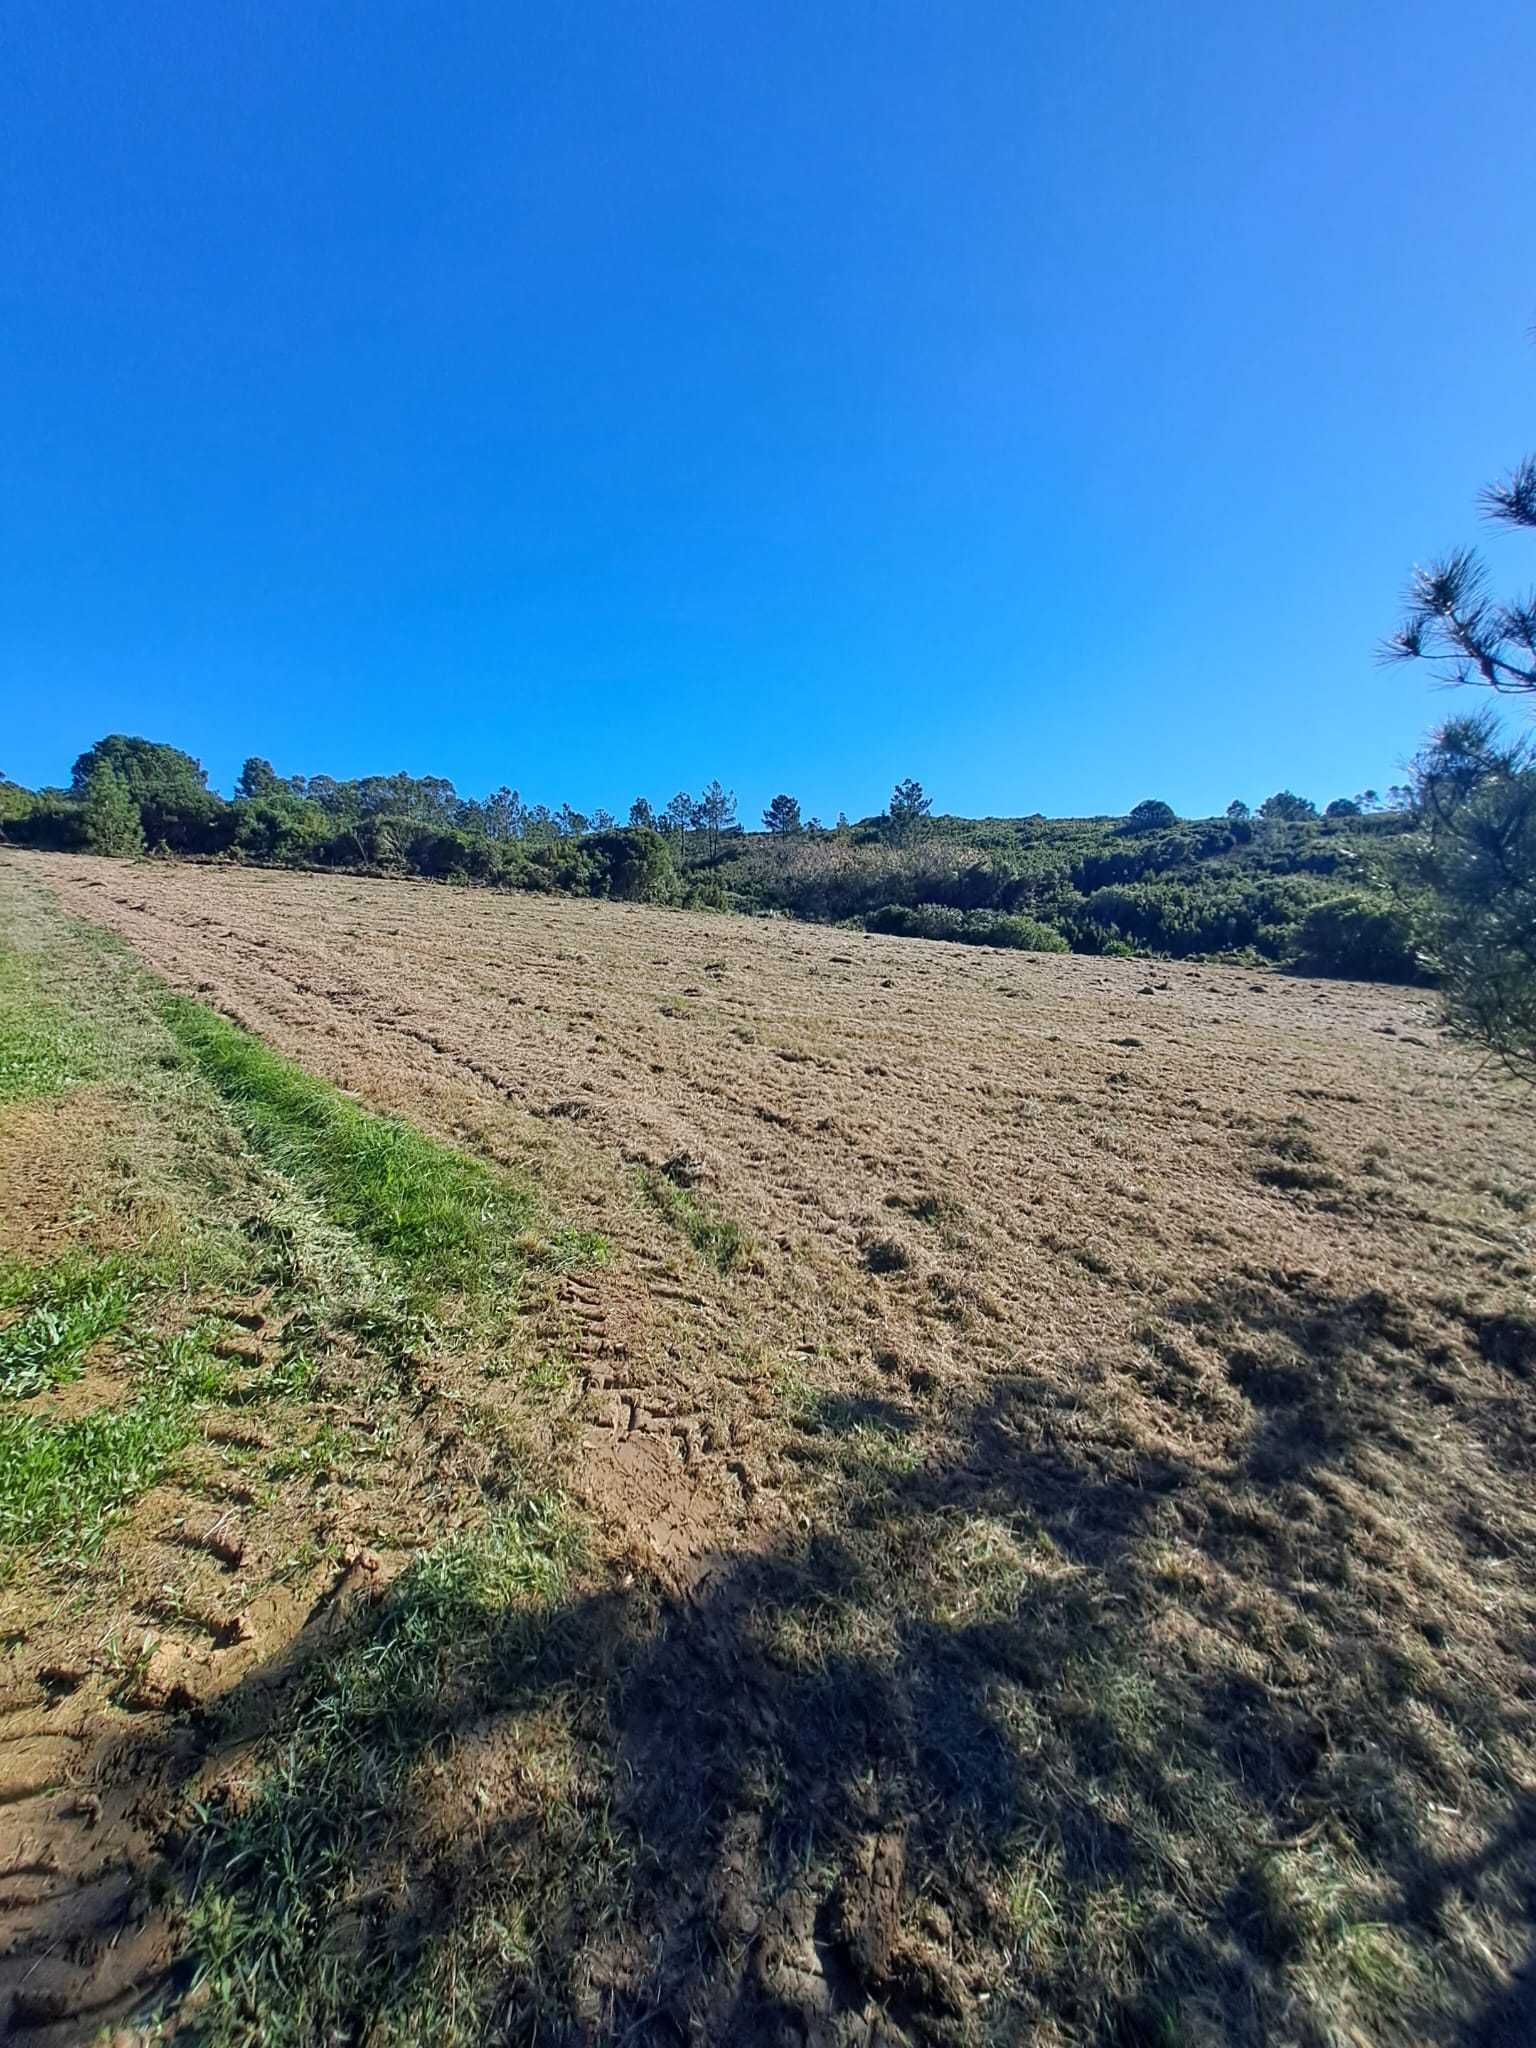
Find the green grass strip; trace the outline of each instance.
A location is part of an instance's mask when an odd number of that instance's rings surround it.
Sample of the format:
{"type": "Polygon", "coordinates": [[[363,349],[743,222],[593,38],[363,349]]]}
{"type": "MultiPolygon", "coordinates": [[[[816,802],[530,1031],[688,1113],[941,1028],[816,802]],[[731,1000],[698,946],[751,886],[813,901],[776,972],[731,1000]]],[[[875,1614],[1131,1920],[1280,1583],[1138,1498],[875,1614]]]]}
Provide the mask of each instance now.
{"type": "Polygon", "coordinates": [[[173,996],[163,1006],[166,1023],[182,1048],[226,1099],[253,1147],[318,1200],[335,1221],[384,1258],[418,1291],[454,1288],[468,1293],[509,1275],[523,1262],[515,1241],[535,1220],[534,1196],[505,1176],[394,1119],[365,1110],[336,1088],[274,1052],[249,1033],[191,1000],[173,996]]]}
{"type": "Polygon", "coordinates": [[[94,1076],[96,1069],[87,1032],[64,1011],[38,996],[26,957],[13,951],[0,948],[0,1106],[60,1094],[94,1076]]]}
{"type": "Polygon", "coordinates": [[[34,1299],[18,1318],[0,1329],[0,1398],[25,1399],[78,1377],[89,1348],[124,1324],[139,1290],[109,1261],[97,1268],[87,1264],[70,1264],[44,1273],[34,1299]]]}
{"type": "Polygon", "coordinates": [[[98,1546],[114,1513],[156,1482],[174,1454],[190,1439],[192,1423],[187,1404],[143,1399],[124,1409],[99,1411],[71,1422],[53,1423],[18,1415],[0,1416],[0,1545],[51,1545],[56,1555],[91,1552],[98,1546]]]}

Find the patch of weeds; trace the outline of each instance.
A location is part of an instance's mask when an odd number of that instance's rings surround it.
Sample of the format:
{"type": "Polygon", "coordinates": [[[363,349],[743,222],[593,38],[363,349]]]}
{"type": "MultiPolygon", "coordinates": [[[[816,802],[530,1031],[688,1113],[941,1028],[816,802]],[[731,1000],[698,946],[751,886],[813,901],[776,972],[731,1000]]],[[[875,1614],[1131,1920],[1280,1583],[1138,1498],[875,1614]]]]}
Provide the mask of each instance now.
{"type": "Polygon", "coordinates": [[[523,1374],[523,1383],[530,1391],[546,1395],[562,1394],[571,1387],[575,1378],[574,1366],[566,1356],[550,1355],[529,1366],[523,1374]]]}
{"type": "Polygon", "coordinates": [[[121,1260],[66,1260],[53,1267],[7,1275],[7,1292],[25,1305],[21,1314],[0,1331],[0,1398],[26,1399],[77,1378],[90,1347],[123,1326],[140,1289],[121,1260]]]}
{"type": "Polygon", "coordinates": [[[789,1420],[801,1426],[812,1424],[817,1402],[817,1392],[799,1368],[782,1359],[773,1365],[773,1380],[789,1420]]]}
{"type": "Polygon", "coordinates": [[[1263,1142],[1264,1148],[1277,1157],[1305,1164],[1317,1164],[1322,1162],[1324,1155],[1317,1145],[1299,1129],[1289,1127],[1267,1137],[1263,1142]]]}
{"type": "Polygon", "coordinates": [[[189,999],[172,996],[162,1009],[174,1038],[225,1098],[253,1146],[324,1206],[331,1218],[387,1260],[414,1289],[430,1294],[451,1287],[468,1293],[513,1277],[525,1258],[517,1243],[536,1224],[536,1202],[530,1189],[394,1119],[364,1109],[336,1088],[277,1054],[243,1030],[189,999]]]}
{"type": "Polygon", "coordinates": [[[155,1483],[192,1434],[191,1410],[186,1401],[145,1398],[123,1409],[101,1411],[59,1424],[24,1416],[0,1416],[0,1544],[18,1547],[45,1545],[51,1559],[97,1550],[114,1514],[155,1483]]]}
{"type": "Polygon", "coordinates": [[[345,1434],[329,1421],[321,1421],[305,1441],[283,1450],[267,1467],[266,1476],[271,1482],[283,1482],[309,1473],[315,1474],[344,1469],[353,1448],[345,1434]]]}
{"type": "Polygon", "coordinates": [[[811,1596],[801,1605],[768,1604],[754,1608],[747,1628],[769,1657],[788,1670],[825,1681],[837,1672],[873,1661],[889,1663],[901,1656],[900,1635],[890,1616],[863,1599],[811,1596]]]}
{"type": "MultiPolygon", "coordinates": [[[[330,1222],[275,1171],[271,1176],[271,1209],[247,1217],[241,1229],[241,1278],[248,1271],[281,1294],[307,1300],[349,1301],[355,1314],[382,1313],[380,1275],[353,1236],[330,1222]]],[[[393,1301],[394,1289],[384,1288],[383,1296],[393,1301]]]]}
{"type": "Polygon", "coordinates": [[[1339,1176],[1326,1169],[1318,1169],[1281,1163],[1260,1168],[1256,1177],[1263,1184],[1286,1192],[1319,1192],[1339,1189],[1343,1184],[1339,1176]]]}
{"type": "Polygon", "coordinates": [[[832,1435],[854,1436],[863,1431],[874,1431],[894,1438],[907,1435],[913,1427],[913,1419],[908,1412],[884,1398],[824,1391],[810,1395],[802,1415],[808,1425],[832,1435]]]}
{"type": "Polygon", "coordinates": [[[1344,1184],[1339,1175],[1325,1164],[1325,1156],[1316,1144],[1300,1130],[1289,1127],[1266,1135],[1256,1142],[1262,1161],[1255,1175],[1261,1183],[1284,1191],[1301,1192],[1319,1192],[1340,1189],[1344,1184]]]}
{"type": "Polygon", "coordinates": [[[420,1830],[419,1796],[453,1748],[454,1731],[479,1693],[493,1684],[517,1629],[535,1627],[564,1591],[580,1553],[580,1538],[557,1498],[532,1498],[475,1537],[455,1539],[421,1555],[391,1586],[380,1608],[339,1653],[320,1662],[298,1687],[262,1773],[223,1805],[197,1809],[206,1838],[192,1906],[191,1932],[203,1994],[198,2031],[209,2043],[297,2044],[335,2038],[394,2039],[388,2024],[409,2006],[436,1948],[369,1938],[348,1907],[370,1878],[397,1864],[420,1830]]]}
{"type": "Polygon", "coordinates": [[[1522,1377],[1530,1377],[1536,1370],[1536,1317],[1516,1312],[1473,1314],[1467,1318],[1482,1357],[1490,1363],[1504,1367],[1522,1377]]]}
{"type": "Polygon", "coordinates": [[[1026,1531],[1013,1521],[978,1513],[938,1531],[924,1576],[928,1580],[926,1605],[935,1620],[950,1627],[1012,1620],[1030,1585],[1042,1569],[1052,1570],[1059,1562],[1055,1544],[1043,1530],[1026,1531]]]}
{"type": "Polygon", "coordinates": [[[852,1477],[908,1476],[918,1468],[922,1455],[910,1415],[888,1402],[802,1389],[794,1403],[794,1418],[800,1428],[829,1441],[839,1467],[852,1477]]]}
{"type": "Polygon", "coordinates": [[[1060,1877],[1059,1858],[1042,1840],[1027,1857],[1016,1864],[1008,1880],[1003,1902],[1007,1934],[1019,1962],[1036,1969],[1047,1967],[1055,1960],[1065,1931],[1059,1893],[1060,1877]]]}
{"type": "Polygon", "coordinates": [[[1330,1959],[1354,1987],[1378,2003],[1387,2004],[1399,1998],[1418,1973],[1418,1960],[1396,1929],[1377,1921],[1351,1921],[1337,1930],[1330,1959]]]}
{"type": "Polygon", "coordinates": [[[904,1477],[916,1472],[922,1460],[922,1451],[916,1439],[881,1422],[863,1422],[841,1434],[844,1462],[858,1472],[881,1477],[904,1477]]]}
{"type": "Polygon", "coordinates": [[[914,1194],[892,1193],[886,1197],[885,1207],[905,1213],[931,1226],[952,1228],[965,1220],[964,1205],[951,1196],[933,1191],[922,1191],[914,1194]]]}
{"type": "Polygon", "coordinates": [[[232,1382],[231,1367],[214,1352],[220,1325],[215,1321],[205,1321],[146,1346],[145,1362],[148,1376],[148,1390],[159,1394],[162,1399],[203,1403],[227,1398],[232,1382]]]}
{"type": "Polygon", "coordinates": [[[302,1399],[312,1392],[321,1370],[319,1362],[305,1350],[297,1349],[287,1353],[273,1364],[265,1368],[245,1383],[244,1398],[255,1401],[271,1399],[302,1399]]]}
{"type": "Polygon", "coordinates": [[[680,1186],[661,1172],[648,1168],[641,1171],[640,1186],[650,1204],[704,1256],[726,1274],[745,1262],[750,1252],[750,1240],[737,1222],[713,1215],[695,1191],[680,1186]]]}
{"type": "Polygon", "coordinates": [[[1315,1965],[1333,1963],[1363,1988],[1381,1990],[1401,1981],[1395,1954],[1386,1969],[1385,1931],[1372,1921],[1361,1919],[1351,1910],[1355,1889],[1328,1844],[1320,1842],[1299,1850],[1276,1851],[1261,1857],[1249,1869],[1242,1889],[1246,1927],[1258,1950],[1273,1961],[1292,1964],[1305,1960],[1315,1965]]]}
{"type": "Polygon", "coordinates": [[[611,1253],[610,1243],[602,1233],[560,1226],[527,1235],[523,1246],[530,1261],[556,1274],[568,1274],[607,1266],[611,1253]]]}
{"type": "Polygon", "coordinates": [[[0,947],[0,1104],[10,1104],[61,1094],[97,1073],[89,1032],[75,1017],[38,995],[26,955],[0,947]]]}
{"type": "Polygon", "coordinates": [[[218,1325],[210,1321],[165,1337],[132,1329],[126,1318],[141,1290],[136,1278],[121,1271],[119,1261],[103,1261],[107,1278],[91,1282],[88,1261],[69,1266],[65,1288],[72,1293],[62,1312],[35,1310],[4,1333],[23,1332],[32,1350],[21,1353],[19,1372],[50,1373],[49,1385],[74,1376],[79,1367],[61,1370],[61,1354],[45,1350],[50,1335],[62,1331],[66,1368],[71,1344],[86,1346],[108,1331],[121,1331],[141,1384],[133,1403],[61,1421],[44,1416],[0,1416],[0,1545],[18,1548],[45,1546],[45,1561],[94,1553],[116,1513],[155,1483],[196,1432],[196,1410],[227,1393],[230,1369],[212,1351],[218,1325]]]}

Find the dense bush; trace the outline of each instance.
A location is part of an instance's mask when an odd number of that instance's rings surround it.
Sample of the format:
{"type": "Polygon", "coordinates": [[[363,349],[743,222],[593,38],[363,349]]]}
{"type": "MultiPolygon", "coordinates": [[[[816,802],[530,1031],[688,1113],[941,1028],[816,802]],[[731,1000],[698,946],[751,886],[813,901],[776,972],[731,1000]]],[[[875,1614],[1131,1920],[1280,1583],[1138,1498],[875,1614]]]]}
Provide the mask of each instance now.
{"type": "Polygon", "coordinates": [[[81,808],[85,843],[95,854],[120,855],[142,852],[145,848],[140,809],[123,779],[105,759],[97,761],[90,771],[81,799],[81,808]]]}
{"type": "Polygon", "coordinates": [[[1413,920],[1404,905],[1387,898],[1353,893],[1327,898],[1314,904],[1303,917],[1296,931],[1293,961],[1299,971],[1316,975],[1408,983],[1423,978],[1423,969],[1414,942],[1413,920]]]}
{"type": "Polygon", "coordinates": [[[210,836],[218,836],[226,806],[218,795],[208,790],[206,775],[200,764],[179,749],[143,739],[114,734],[96,743],[76,760],[72,773],[72,793],[84,801],[93,782],[104,771],[109,772],[137,808],[143,838],[151,848],[163,847],[175,852],[203,852],[210,836]]]}
{"type": "Polygon", "coordinates": [[[16,784],[0,773],[0,837],[4,836],[5,827],[26,817],[37,807],[39,799],[33,792],[16,784]]]}
{"type": "Polygon", "coordinates": [[[85,817],[82,801],[56,792],[41,792],[25,808],[6,822],[5,833],[10,843],[39,850],[73,852],[85,848],[85,817]]]}
{"type": "Polygon", "coordinates": [[[229,842],[231,849],[260,864],[307,864],[315,859],[334,828],[323,810],[291,793],[274,790],[251,798],[237,800],[231,808],[234,816],[229,842]]]}
{"type": "Polygon", "coordinates": [[[1040,952],[1067,952],[1067,941],[1057,930],[1027,917],[994,912],[964,911],[941,904],[898,905],[890,904],[866,918],[866,929],[875,933],[946,940],[1040,952]]]}
{"type": "Polygon", "coordinates": [[[594,864],[594,874],[602,878],[598,892],[627,900],[657,903],[675,900],[678,886],[678,873],[669,842],[655,830],[640,827],[589,835],[582,843],[582,851],[594,864]]]}
{"type": "Polygon", "coordinates": [[[1160,831],[1176,823],[1177,815],[1172,806],[1165,801],[1149,799],[1137,804],[1128,815],[1123,829],[1133,833],[1160,831]]]}
{"type": "Polygon", "coordinates": [[[1263,876],[1223,880],[1207,878],[1149,881],[1097,889],[1085,898],[1082,937],[1121,938],[1142,949],[1174,955],[1251,950],[1277,960],[1289,952],[1294,926],[1313,900],[1304,881],[1263,876]]]}

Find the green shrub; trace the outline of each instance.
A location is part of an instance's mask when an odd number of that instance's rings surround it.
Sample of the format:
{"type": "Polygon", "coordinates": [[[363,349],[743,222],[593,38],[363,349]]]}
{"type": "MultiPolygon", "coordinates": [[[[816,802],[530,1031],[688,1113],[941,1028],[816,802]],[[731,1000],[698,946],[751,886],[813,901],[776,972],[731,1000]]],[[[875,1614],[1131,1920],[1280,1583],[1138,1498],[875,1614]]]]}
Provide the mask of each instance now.
{"type": "Polygon", "coordinates": [[[122,779],[110,765],[103,761],[93,768],[83,791],[83,828],[85,844],[93,853],[119,855],[143,852],[145,841],[138,805],[122,779]]]}
{"type": "Polygon", "coordinates": [[[301,864],[317,858],[320,848],[333,829],[323,810],[294,794],[273,789],[249,798],[238,799],[233,806],[232,849],[258,862],[278,864],[301,864]]]}
{"type": "Polygon", "coordinates": [[[1088,948],[1099,951],[1110,938],[1127,939],[1140,948],[1174,957],[1252,949],[1270,959],[1283,959],[1292,948],[1295,926],[1316,899],[1315,886],[1300,878],[1257,876],[1220,880],[1197,874],[1188,879],[1148,881],[1096,889],[1087,897],[1077,935],[1088,948]]]}
{"type": "Polygon", "coordinates": [[[77,852],[86,847],[86,817],[83,803],[71,797],[51,792],[38,795],[26,810],[6,821],[5,837],[13,845],[48,851],[77,852]]]}
{"type": "Polygon", "coordinates": [[[888,904],[865,919],[865,928],[874,933],[925,938],[1030,951],[1058,953],[1068,951],[1068,942],[1058,930],[1026,915],[961,909],[942,904],[926,903],[913,906],[888,904]]]}
{"type": "Polygon", "coordinates": [[[669,843],[660,833],[642,827],[592,834],[582,841],[582,852],[592,864],[593,892],[626,900],[655,903],[673,901],[678,890],[678,874],[669,843]]]}
{"type": "Polygon", "coordinates": [[[1176,823],[1178,815],[1166,801],[1149,799],[1138,803],[1128,815],[1123,829],[1134,833],[1162,831],[1176,823]]]}
{"type": "Polygon", "coordinates": [[[1366,980],[1412,983],[1424,978],[1422,963],[1415,947],[1413,923],[1408,911],[1390,899],[1361,892],[1329,898],[1317,903],[1307,912],[1298,926],[1292,963],[1299,972],[1366,980]]]}

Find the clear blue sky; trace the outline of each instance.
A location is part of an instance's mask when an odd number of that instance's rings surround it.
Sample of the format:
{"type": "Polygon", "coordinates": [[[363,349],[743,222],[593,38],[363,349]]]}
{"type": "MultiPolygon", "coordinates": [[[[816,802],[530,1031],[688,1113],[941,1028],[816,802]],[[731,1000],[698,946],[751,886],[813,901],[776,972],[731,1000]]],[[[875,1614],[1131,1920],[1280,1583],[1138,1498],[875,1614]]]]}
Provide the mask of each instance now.
{"type": "Polygon", "coordinates": [[[225,788],[249,751],[289,770],[445,772],[470,793],[510,781],[529,798],[621,807],[720,775],[752,811],[783,787],[823,814],[878,809],[897,775],[918,774],[944,811],[1115,811],[1150,793],[1199,812],[1287,784],[1321,799],[1388,780],[1448,699],[1371,659],[1413,560],[1478,533],[1473,494],[1536,441],[1536,155],[1531,148],[1536,9],[1517,0],[1183,0],[1059,0],[601,4],[11,0],[0,36],[0,767],[24,782],[62,780],[77,750],[111,729],[177,741],[225,788]]]}

